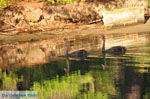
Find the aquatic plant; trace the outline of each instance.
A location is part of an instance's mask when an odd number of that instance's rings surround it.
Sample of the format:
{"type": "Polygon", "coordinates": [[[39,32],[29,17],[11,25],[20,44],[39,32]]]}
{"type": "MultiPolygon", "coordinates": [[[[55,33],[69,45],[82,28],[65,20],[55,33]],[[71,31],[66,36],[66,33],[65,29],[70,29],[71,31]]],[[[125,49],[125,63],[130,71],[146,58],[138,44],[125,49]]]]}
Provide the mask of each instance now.
{"type": "Polygon", "coordinates": [[[33,90],[38,91],[40,99],[61,99],[70,99],[74,98],[81,99],[108,99],[109,97],[109,95],[116,95],[116,90],[114,85],[113,78],[105,72],[105,73],[97,75],[98,76],[97,78],[93,78],[93,76],[90,72],[83,75],[80,74],[80,71],[78,71],[76,72],[71,74],[67,74],[64,76],[58,77],[60,76],[58,76],[51,80],[44,80],[40,82],[34,82],[32,88],[31,86],[31,90],[33,90]],[[99,80],[96,80],[96,83],[100,83],[96,85],[100,85],[98,86],[101,87],[101,90],[95,90],[95,85],[95,79],[98,79],[99,77],[99,80]]]}
{"type": "Polygon", "coordinates": [[[96,90],[100,92],[106,93],[110,95],[116,95],[117,93],[116,86],[115,88],[115,83],[114,78],[115,80],[113,73],[109,71],[104,71],[100,72],[96,71],[98,72],[94,72],[95,76],[94,75],[95,81],[96,90]]]}
{"type": "Polygon", "coordinates": [[[76,72],[70,75],[68,73],[66,76],[62,76],[59,80],[59,76],[58,75],[55,79],[51,80],[45,80],[41,82],[34,82],[33,87],[32,86],[31,90],[35,90],[39,92],[39,95],[40,99],[52,98],[53,99],[59,99],[60,97],[65,99],[68,98],[73,98],[77,97],[80,93],[82,89],[82,84],[87,83],[91,83],[93,80],[91,75],[89,74],[81,75],[79,71],[77,72],[76,72]]]}
{"type": "Polygon", "coordinates": [[[0,80],[2,81],[1,88],[4,90],[16,90],[17,88],[17,82],[18,82],[22,81],[22,77],[20,78],[14,73],[11,71],[8,72],[10,73],[7,73],[1,70],[3,69],[0,69],[0,70],[0,75],[1,73],[0,80]]]}
{"type": "Polygon", "coordinates": [[[108,94],[107,93],[99,92],[96,93],[90,92],[86,93],[85,95],[85,93],[76,99],[109,99],[108,96],[108,94]],[[81,98],[81,96],[82,96],[82,97],[81,98]]]}
{"type": "Polygon", "coordinates": [[[150,94],[146,94],[145,96],[144,94],[144,99],[150,99],[150,94]]]}

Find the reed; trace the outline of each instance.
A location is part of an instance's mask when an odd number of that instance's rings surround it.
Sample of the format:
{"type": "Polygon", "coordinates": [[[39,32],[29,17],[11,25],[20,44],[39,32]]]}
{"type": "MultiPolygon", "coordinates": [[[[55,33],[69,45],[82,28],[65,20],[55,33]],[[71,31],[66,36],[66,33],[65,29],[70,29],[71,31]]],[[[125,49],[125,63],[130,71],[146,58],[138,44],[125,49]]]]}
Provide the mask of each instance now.
{"type": "Polygon", "coordinates": [[[55,99],[70,99],[74,98],[83,99],[91,99],[90,97],[95,98],[96,97],[103,97],[103,99],[108,99],[108,97],[106,93],[95,93],[91,90],[93,89],[87,88],[90,87],[85,85],[93,83],[93,79],[91,75],[88,73],[84,75],[82,75],[81,76],[80,71],[78,71],[74,73],[70,75],[71,74],[68,74],[59,78],[59,76],[58,76],[54,79],[50,80],[46,80],[41,82],[34,82],[33,87],[32,86],[31,90],[35,90],[39,92],[39,95],[40,99],[48,99],[46,98],[55,99]],[[82,93],[87,92],[84,94],[82,93]],[[90,98],[87,98],[85,97],[89,97],[90,98]]]}
{"type": "Polygon", "coordinates": [[[0,78],[1,84],[0,88],[3,90],[17,90],[17,83],[23,81],[23,78],[22,77],[18,77],[14,72],[10,71],[8,72],[10,73],[6,73],[6,71],[2,71],[2,69],[0,69],[0,76],[1,74],[0,78]]]}

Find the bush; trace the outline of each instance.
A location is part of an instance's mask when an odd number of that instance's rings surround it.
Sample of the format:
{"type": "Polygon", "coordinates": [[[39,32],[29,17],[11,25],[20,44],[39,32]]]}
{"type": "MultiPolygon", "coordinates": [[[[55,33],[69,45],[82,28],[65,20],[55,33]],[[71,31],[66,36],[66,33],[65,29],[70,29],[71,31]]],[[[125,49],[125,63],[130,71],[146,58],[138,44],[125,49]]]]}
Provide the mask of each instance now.
{"type": "Polygon", "coordinates": [[[148,0],[148,8],[150,8],[150,0],[148,0]]]}
{"type": "MultiPolygon", "coordinates": [[[[50,2],[53,4],[58,3],[66,4],[67,3],[73,3],[77,0],[28,0],[31,1],[36,1],[47,2],[45,1],[50,2]]],[[[7,2],[14,2],[25,1],[23,0],[0,0],[0,8],[4,8],[7,7],[7,2]]],[[[78,0],[82,2],[86,0],[78,0]]]]}
{"type": "Polygon", "coordinates": [[[7,7],[7,0],[0,0],[0,8],[3,8],[7,7]]]}

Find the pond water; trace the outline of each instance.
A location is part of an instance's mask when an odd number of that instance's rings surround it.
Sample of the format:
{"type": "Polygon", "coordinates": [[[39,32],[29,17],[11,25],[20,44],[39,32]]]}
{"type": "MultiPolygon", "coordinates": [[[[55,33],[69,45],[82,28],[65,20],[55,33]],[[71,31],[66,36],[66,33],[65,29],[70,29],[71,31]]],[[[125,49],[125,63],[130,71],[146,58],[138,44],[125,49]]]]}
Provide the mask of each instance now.
{"type": "Polygon", "coordinates": [[[143,42],[139,42],[135,44],[130,44],[126,47],[127,51],[124,55],[118,56],[111,55],[107,54],[103,58],[100,49],[95,50],[90,52],[89,58],[85,60],[71,59],[67,60],[63,59],[54,61],[50,63],[29,67],[7,68],[0,68],[0,90],[34,90],[38,91],[39,99],[150,99],[150,46],[149,39],[143,42]],[[68,67],[70,71],[65,71],[68,67]]]}

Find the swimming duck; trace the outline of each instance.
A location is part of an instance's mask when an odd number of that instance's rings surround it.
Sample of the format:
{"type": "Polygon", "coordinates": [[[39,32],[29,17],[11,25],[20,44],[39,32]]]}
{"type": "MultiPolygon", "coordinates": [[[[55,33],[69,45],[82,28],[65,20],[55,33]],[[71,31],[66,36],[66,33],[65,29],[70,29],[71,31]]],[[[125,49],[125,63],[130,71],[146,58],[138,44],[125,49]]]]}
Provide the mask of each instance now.
{"type": "Polygon", "coordinates": [[[102,53],[107,53],[115,55],[121,55],[125,54],[126,50],[127,51],[125,47],[121,46],[115,46],[110,48],[106,50],[105,47],[105,36],[103,35],[101,35],[101,38],[103,42],[102,47],[102,53]]]}
{"type": "Polygon", "coordinates": [[[66,56],[67,57],[71,57],[76,58],[82,60],[86,59],[88,54],[89,53],[85,50],[78,50],[74,52],[70,53],[68,53],[69,42],[67,38],[63,39],[66,41],[66,54],[65,52],[66,56]]]}

